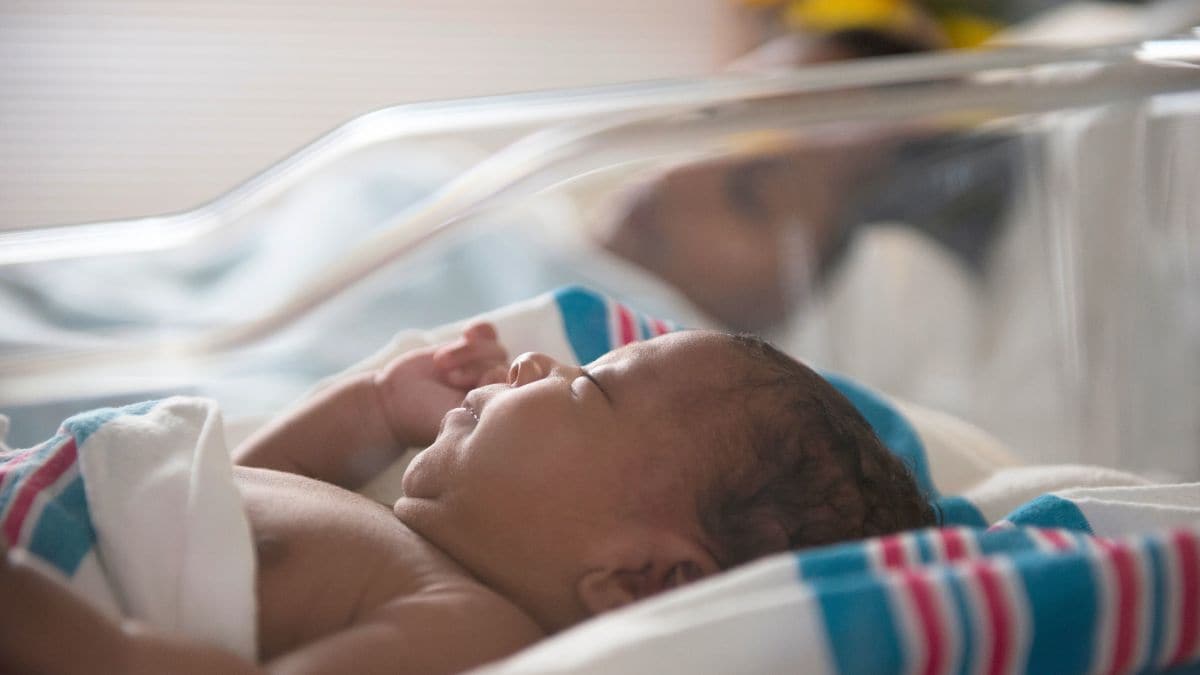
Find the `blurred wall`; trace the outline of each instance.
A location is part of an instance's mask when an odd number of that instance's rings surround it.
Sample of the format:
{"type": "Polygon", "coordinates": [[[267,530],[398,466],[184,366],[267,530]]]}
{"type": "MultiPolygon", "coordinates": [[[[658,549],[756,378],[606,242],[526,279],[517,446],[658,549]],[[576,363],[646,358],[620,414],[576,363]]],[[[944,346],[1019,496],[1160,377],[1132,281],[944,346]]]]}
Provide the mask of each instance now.
{"type": "Polygon", "coordinates": [[[393,0],[352,0],[336,3],[301,0],[203,2],[199,0],[1,0],[0,5],[0,228],[105,220],[182,210],[209,200],[340,123],[360,113],[403,102],[534,89],[616,82],[710,72],[739,51],[743,42],[729,0],[393,0]]]}

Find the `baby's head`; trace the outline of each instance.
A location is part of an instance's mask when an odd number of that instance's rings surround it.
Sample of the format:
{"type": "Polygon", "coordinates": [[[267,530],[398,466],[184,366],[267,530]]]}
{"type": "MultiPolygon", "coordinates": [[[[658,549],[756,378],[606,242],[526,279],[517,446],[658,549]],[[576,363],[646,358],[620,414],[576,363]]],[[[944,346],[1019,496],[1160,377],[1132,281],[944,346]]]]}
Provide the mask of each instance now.
{"type": "Polygon", "coordinates": [[[933,514],[905,467],[884,447],[852,405],[817,374],[755,338],[691,330],[627,346],[581,368],[534,353],[515,359],[507,383],[473,389],[461,407],[447,414],[436,442],[415,460],[403,478],[405,495],[395,505],[396,515],[494,589],[521,605],[550,632],[593,615],[774,552],[930,525],[933,514]]]}

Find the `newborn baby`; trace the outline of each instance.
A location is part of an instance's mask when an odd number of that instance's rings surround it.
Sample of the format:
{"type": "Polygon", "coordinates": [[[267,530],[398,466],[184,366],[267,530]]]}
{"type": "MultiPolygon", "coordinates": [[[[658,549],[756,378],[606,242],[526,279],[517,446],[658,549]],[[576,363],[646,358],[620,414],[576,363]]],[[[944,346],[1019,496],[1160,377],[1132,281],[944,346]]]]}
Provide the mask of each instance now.
{"type": "Polygon", "coordinates": [[[904,465],[886,450],[851,404],[814,372],[755,338],[698,331],[675,333],[613,351],[585,367],[560,363],[541,353],[521,354],[510,365],[489,324],[475,324],[453,343],[408,353],[381,370],[344,379],[251,438],[236,452],[238,481],[258,552],[259,665],[218,649],[189,643],[130,621],[118,626],[35,571],[10,559],[0,567],[0,670],[162,672],[445,672],[462,670],[497,659],[595,615],[697,580],[770,553],[929,525],[934,517],[904,465]],[[353,492],[408,446],[431,444],[406,470],[402,496],[390,510],[353,492]]]}

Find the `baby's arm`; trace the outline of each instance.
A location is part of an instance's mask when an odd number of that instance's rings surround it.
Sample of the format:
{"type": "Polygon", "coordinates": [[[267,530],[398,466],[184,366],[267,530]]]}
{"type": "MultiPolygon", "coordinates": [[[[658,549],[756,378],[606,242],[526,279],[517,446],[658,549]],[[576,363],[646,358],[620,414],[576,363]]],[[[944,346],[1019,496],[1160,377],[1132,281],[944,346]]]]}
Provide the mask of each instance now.
{"type": "Polygon", "coordinates": [[[304,475],[352,489],[361,486],[408,447],[426,446],[433,441],[445,412],[459,405],[468,390],[483,384],[502,380],[507,370],[506,354],[490,324],[482,323],[469,326],[458,340],[441,346],[415,350],[399,357],[379,371],[356,374],[318,393],[296,409],[275,420],[243,443],[234,454],[238,464],[280,470],[304,475]]]}
{"type": "Polygon", "coordinates": [[[146,631],[133,621],[117,622],[104,615],[63,585],[26,563],[24,551],[15,551],[10,557],[0,534],[0,632],[0,672],[69,674],[76,673],[117,672],[135,675],[146,673],[217,673],[228,675],[259,672],[255,665],[219,648],[182,642],[146,631]]]}

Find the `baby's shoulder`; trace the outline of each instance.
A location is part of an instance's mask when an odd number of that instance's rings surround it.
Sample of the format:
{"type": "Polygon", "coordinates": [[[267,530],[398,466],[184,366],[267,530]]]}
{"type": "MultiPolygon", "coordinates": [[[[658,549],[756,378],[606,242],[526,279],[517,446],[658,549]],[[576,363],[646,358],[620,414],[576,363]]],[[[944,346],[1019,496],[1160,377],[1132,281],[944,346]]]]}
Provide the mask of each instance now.
{"type": "Polygon", "coordinates": [[[398,596],[381,604],[368,616],[363,617],[363,622],[387,626],[401,635],[412,648],[406,658],[428,663],[430,672],[443,670],[447,665],[467,667],[502,658],[536,642],[545,637],[545,633],[524,610],[504,596],[471,577],[462,575],[452,569],[446,569],[444,573],[433,571],[423,575],[416,589],[398,596]]]}
{"type": "Polygon", "coordinates": [[[270,662],[279,671],[327,672],[382,672],[422,674],[460,672],[506,657],[540,640],[544,635],[537,625],[519,608],[473,579],[466,579],[456,574],[431,572],[422,576],[422,582],[415,588],[397,592],[372,608],[359,613],[338,631],[302,646],[270,662]]]}

